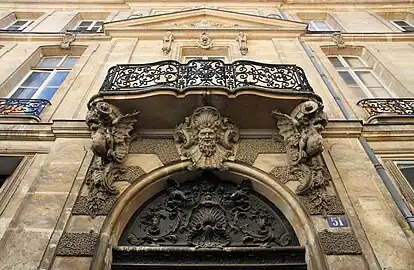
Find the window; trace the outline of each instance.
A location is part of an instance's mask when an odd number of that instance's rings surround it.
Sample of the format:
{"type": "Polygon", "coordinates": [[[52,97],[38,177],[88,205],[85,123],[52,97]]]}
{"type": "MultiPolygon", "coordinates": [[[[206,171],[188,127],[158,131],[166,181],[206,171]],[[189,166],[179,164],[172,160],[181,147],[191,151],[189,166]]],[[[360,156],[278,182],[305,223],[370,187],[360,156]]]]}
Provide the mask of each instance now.
{"type": "Polygon", "coordinates": [[[308,29],[310,30],[308,31],[336,31],[324,20],[310,20],[312,21],[308,21],[309,25],[308,29]]]}
{"type": "Polygon", "coordinates": [[[67,56],[47,56],[42,58],[39,62],[36,67],[32,68],[32,70],[21,82],[17,88],[11,93],[10,98],[29,99],[45,99],[50,101],[57,90],[66,78],[79,57],[66,55],[67,56]]]}
{"type": "Polygon", "coordinates": [[[340,56],[328,56],[329,59],[332,65],[335,67],[339,74],[348,86],[353,93],[360,98],[373,97],[389,97],[393,95],[389,91],[383,84],[377,76],[372,72],[372,68],[366,65],[366,64],[360,57],[356,56],[340,56]]]}
{"type": "Polygon", "coordinates": [[[22,31],[31,24],[33,23],[33,20],[16,20],[10,25],[5,28],[5,30],[12,31],[22,31]]]}
{"type": "Polygon", "coordinates": [[[2,187],[5,183],[8,178],[12,175],[20,163],[22,161],[23,157],[17,156],[0,156],[0,164],[2,164],[2,166],[0,166],[0,191],[2,191],[2,187]]]}
{"type": "Polygon", "coordinates": [[[406,32],[414,32],[414,27],[410,24],[404,20],[393,20],[392,23],[398,27],[401,31],[406,32]]]}
{"type": "Polygon", "coordinates": [[[397,165],[398,168],[401,173],[404,177],[407,182],[410,186],[413,191],[414,191],[414,163],[410,162],[398,162],[397,165]]]}
{"type": "Polygon", "coordinates": [[[76,31],[83,32],[102,32],[102,28],[103,22],[102,20],[82,20],[74,30],[76,31]]]}

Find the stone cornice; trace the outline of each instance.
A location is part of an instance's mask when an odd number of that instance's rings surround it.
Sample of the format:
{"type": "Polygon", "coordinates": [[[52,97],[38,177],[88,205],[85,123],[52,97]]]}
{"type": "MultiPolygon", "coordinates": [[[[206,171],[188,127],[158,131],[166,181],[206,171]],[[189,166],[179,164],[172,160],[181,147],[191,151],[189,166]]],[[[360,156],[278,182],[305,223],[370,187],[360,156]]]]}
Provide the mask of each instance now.
{"type": "MultiPolygon", "coordinates": [[[[389,32],[387,33],[341,33],[344,40],[347,45],[351,45],[357,42],[414,42],[414,33],[404,32],[406,33],[398,32],[389,32]]],[[[334,44],[332,40],[332,33],[316,34],[312,34],[308,33],[304,36],[300,38],[307,42],[320,42],[334,44]]]]}
{"type": "MultiPolygon", "coordinates": [[[[0,122],[0,140],[29,141],[52,141],[58,138],[90,138],[90,133],[86,125],[84,120],[55,120],[51,123],[12,123],[0,122]]],[[[369,141],[410,141],[414,140],[414,124],[364,124],[359,120],[329,120],[327,127],[322,133],[324,138],[345,138],[358,137],[362,135],[369,141]]],[[[242,129],[240,132],[240,138],[273,138],[276,134],[276,130],[250,130],[242,129]]],[[[139,130],[138,135],[150,138],[173,138],[173,130],[165,130],[139,130]]]]}

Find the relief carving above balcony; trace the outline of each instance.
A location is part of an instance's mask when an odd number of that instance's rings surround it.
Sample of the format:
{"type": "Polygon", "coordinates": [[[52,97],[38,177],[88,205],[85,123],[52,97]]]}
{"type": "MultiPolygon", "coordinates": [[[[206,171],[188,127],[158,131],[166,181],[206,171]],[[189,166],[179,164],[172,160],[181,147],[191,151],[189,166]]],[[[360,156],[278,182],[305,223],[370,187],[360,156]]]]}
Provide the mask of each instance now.
{"type": "Polygon", "coordinates": [[[128,153],[130,140],[131,140],[130,132],[133,130],[133,126],[136,121],[136,117],[139,112],[123,115],[118,108],[106,102],[100,101],[94,101],[88,104],[89,111],[86,116],[86,123],[91,132],[92,145],[92,149],[97,158],[94,162],[90,170],[92,175],[87,182],[89,189],[89,207],[92,212],[97,212],[98,208],[111,196],[118,192],[113,183],[119,178],[121,171],[120,164],[125,158],[128,153]]]}
{"type": "Polygon", "coordinates": [[[321,133],[327,124],[328,120],[326,113],[323,110],[323,104],[319,102],[309,100],[302,103],[295,107],[289,115],[276,111],[271,112],[278,120],[279,133],[283,136],[286,145],[286,149],[289,160],[290,174],[288,181],[293,180],[297,180],[301,183],[296,190],[296,194],[311,197],[311,200],[321,212],[325,215],[328,204],[327,200],[326,187],[329,183],[331,177],[323,165],[321,155],[324,149],[323,140],[321,133]]]}
{"type": "Polygon", "coordinates": [[[216,108],[208,106],[204,106],[196,109],[191,116],[185,118],[184,122],[175,129],[174,138],[180,150],[182,159],[190,159],[193,163],[189,168],[190,170],[199,168],[206,169],[216,168],[221,169],[226,169],[223,165],[223,161],[235,156],[235,151],[234,144],[239,140],[239,133],[238,129],[229,119],[222,117],[216,108]]]}

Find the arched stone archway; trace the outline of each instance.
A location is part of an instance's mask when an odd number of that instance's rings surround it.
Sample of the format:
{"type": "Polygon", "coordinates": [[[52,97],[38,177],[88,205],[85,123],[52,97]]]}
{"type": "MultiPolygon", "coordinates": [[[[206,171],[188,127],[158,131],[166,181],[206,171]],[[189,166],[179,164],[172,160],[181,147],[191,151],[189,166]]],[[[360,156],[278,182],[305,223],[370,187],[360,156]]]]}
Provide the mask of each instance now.
{"type": "MultiPolygon", "coordinates": [[[[130,187],[128,187],[118,199],[110,214],[106,218],[102,227],[95,252],[90,269],[110,269],[112,261],[112,249],[117,246],[121,235],[125,227],[137,209],[153,196],[167,187],[167,177],[175,173],[186,171],[191,162],[189,161],[182,161],[161,167],[135,180],[130,187]]],[[[284,215],[292,226],[295,232],[301,246],[306,247],[307,257],[307,264],[310,269],[328,269],[317,235],[310,218],[305,210],[295,196],[281,181],[258,169],[246,164],[237,162],[228,161],[223,164],[228,167],[229,172],[245,177],[250,179],[253,189],[264,196],[276,206],[284,215]]]]}

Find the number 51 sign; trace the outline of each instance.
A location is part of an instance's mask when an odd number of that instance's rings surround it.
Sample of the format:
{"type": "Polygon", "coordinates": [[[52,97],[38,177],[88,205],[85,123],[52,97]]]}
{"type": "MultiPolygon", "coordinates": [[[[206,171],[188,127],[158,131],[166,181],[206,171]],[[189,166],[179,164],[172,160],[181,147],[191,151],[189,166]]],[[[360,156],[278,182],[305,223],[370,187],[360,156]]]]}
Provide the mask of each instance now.
{"type": "Polygon", "coordinates": [[[341,228],[348,227],[348,222],[345,216],[328,216],[327,218],[329,227],[337,228],[341,228]]]}

